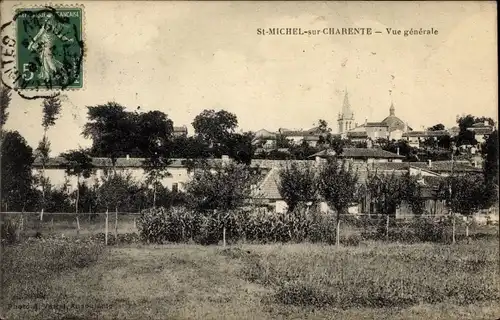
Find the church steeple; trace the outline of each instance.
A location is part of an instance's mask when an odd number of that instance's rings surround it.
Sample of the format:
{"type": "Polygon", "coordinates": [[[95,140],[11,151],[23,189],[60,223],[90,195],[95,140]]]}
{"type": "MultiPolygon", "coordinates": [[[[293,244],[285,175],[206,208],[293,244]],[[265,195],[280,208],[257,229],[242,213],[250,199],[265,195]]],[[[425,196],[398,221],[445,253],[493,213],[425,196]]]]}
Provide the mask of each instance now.
{"type": "Polygon", "coordinates": [[[393,103],[391,100],[390,112],[390,116],[395,116],[395,108],[393,103]]]}
{"type": "Polygon", "coordinates": [[[350,103],[349,101],[347,89],[346,89],[343,103],[342,112],[342,118],[346,120],[348,119],[351,120],[354,118],[353,112],[352,112],[350,103]]]}
{"type": "Polygon", "coordinates": [[[346,89],[342,107],[342,111],[339,115],[338,120],[338,132],[340,133],[344,133],[354,128],[354,115],[352,111],[351,106],[349,101],[347,89],[346,89]]]}

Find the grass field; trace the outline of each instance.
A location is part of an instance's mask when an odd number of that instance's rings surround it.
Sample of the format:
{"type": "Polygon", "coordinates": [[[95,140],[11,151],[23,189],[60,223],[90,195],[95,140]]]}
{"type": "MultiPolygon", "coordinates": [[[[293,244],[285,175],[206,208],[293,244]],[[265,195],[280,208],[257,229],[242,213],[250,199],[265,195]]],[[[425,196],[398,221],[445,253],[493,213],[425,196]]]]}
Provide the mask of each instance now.
{"type": "Polygon", "coordinates": [[[363,243],[359,246],[338,248],[314,244],[264,245],[246,245],[226,247],[189,245],[134,245],[106,248],[86,240],[34,240],[29,243],[6,248],[7,319],[333,319],[496,319],[500,316],[498,266],[498,240],[481,240],[453,245],[418,244],[414,245],[403,245],[374,242],[363,243]]]}

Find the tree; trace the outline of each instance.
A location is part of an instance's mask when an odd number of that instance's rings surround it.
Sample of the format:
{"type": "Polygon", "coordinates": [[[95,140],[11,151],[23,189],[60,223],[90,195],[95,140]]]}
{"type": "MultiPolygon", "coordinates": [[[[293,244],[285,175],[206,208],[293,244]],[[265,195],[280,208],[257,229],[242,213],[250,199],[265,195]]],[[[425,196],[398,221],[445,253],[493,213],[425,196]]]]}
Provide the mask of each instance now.
{"type": "Polygon", "coordinates": [[[230,134],[234,132],[238,124],[237,117],[233,114],[224,110],[217,111],[213,110],[205,110],[196,116],[192,124],[195,130],[196,135],[197,135],[211,146],[219,145],[226,141],[230,134]]]}
{"type": "Polygon", "coordinates": [[[82,178],[89,178],[93,170],[92,158],[89,156],[88,151],[83,149],[73,150],[66,153],[61,154],[61,157],[65,158],[67,162],[65,171],[68,175],[72,176],[76,176],[77,180],[76,196],[75,205],[75,210],[77,223],[77,227],[78,233],[80,228],[78,212],[79,206],[81,185],[80,180],[82,178]]]}
{"type": "Polygon", "coordinates": [[[42,139],[39,144],[36,150],[37,156],[40,160],[42,165],[42,169],[40,173],[40,181],[42,193],[42,206],[40,216],[42,220],[45,207],[45,190],[47,190],[46,186],[49,182],[48,178],[45,177],[45,167],[49,160],[50,148],[50,142],[47,135],[48,131],[51,127],[55,125],[55,121],[57,120],[61,110],[61,104],[60,100],[58,96],[51,96],[44,99],[42,103],[42,109],[43,113],[42,120],[43,134],[42,139]]]}
{"type": "Polygon", "coordinates": [[[180,158],[193,159],[208,158],[210,155],[209,149],[209,145],[203,141],[203,140],[196,136],[188,137],[183,136],[179,137],[174,137],[170,150],[171,154],[173,158],[180,158]]]}
{"type": "Polygon", "coordinates": [[[332,130],[332,129],[328,127],[328,125],[327,121],[323,119],[319,119],[318,122],[318,129],[321,134],[326,134],[331,132],[332,130]]]}
{"type": "Polygon", "coordinates": [[[498,201],[498,176],[499,172],[498,137],[498,131],[496,130],[490,134],[490,135],[484,143],[481,149],[484,157],[483,173],[485,182],[485,192],[484,194],[487,200],[484,207],[489,207],[498,201]]]}
{"type": "Polygon", "coordinates": [[[6,122],[9,114],[7,111],[8,106],[10,105],[11,97],[11,89],[1,85],[0,90],[0,126],[4,126],[6,122]]]}
{"type": "Polygon", "coordinates": [[[82,134],[84,137],[92,139],[92,143],[91,154],[94,156],[107,157],[111,159],[114,170],[116,163],[116,159],[125,154],[133,148],[134,142],[137,142],[136,125],[135,115],[126,112],[124,107],[115,102],[108,102],[107,104],[94,106],[89,106],[87,115],[88,121],[84,126],[82,134]]]}
{"type": "Polygon", "coordinates": [[[418,183],[416,178],[407,173],[399,175],[394,172],[390,174],[380,174],[376,172],[369,172],[368,178],[366,184],[367,190],[372,202],[375,206],[376,210],[386,215],[390,215],[395,216],[397,207],[404,201],[408,203],[414,213],[419,214],[423,213],[423,202],[421,198],[421,188],[418,183]]]}
{"type": "Polygon", "coordinates": [[[251,144],[254,136],[253,132],[246,132],[241,134],[239,133],[231,133],[227,138],[224,144],[225,145],[224,152],[237,162],[249,165],[251,162],[253,155],[255,151],[255,147],[251,144]]]}
{"type": "Polygon", "coordinates": [[[172,145],[173,122],[169,119],[167,115],[159,111],[152,111],[145,113],[139,114],[137,118],[136,133],[136,145],[142,155],[146,158],[144,162],[144,167],[147,177],[146,181],[149,186],[152,186],[153,194],[152,204],[154,208],[156,204],[157,189],[161,188],[161,180],[169,176],[167,168],[170,163],[170,148],[172,145]]]}
{"type": "Polygon", "coordinates": [[[231,213],[237,208],[245,204],[250,196],[251,186],[255,181],[255,177],[249,167],[245,165],[230,162],[230,163],[218,165],[203,165],[199,168],[195,169],[191,181],[186,184],[186,191],[193,201],[193,208],[199,212],[208,213],[212,220],[222,227],[223,235],[223,243],[225,246],[225,232],[228,219],[231,213]]]}
{"type": "Polygon", "coordinates": [[[494,120],[488,117],[477,117],[470,115],[463,116],[457,119],[457,123],[459,127],[459,133],[456,139],[457,146],[466,145],[476,145],[477,142],[474,136],[474,132],[467,129],[478,123],[482,123],[486,122],[493,127],[495,124],[494,120]]]}
{"type": "Polygon", "coordinates": [[[335,152],[336,155],[342,154],[344,147],[345,149],[348,145],[347,146],[348,141],[345,139],[340,138],[342,137],[329,135],[327,137],[327,141],[330,146],[335,152]]]}
{"type": "Polygon", "coordinates": [[[292,145],[292,144],[289,138],[288,140],[283,134],[278,134],[276,137],[276,147],[279,149],[287,149],[291,147],[292,145]]]}
{"type": "Polygon", "coordinates": [[[330,207],[336,210],[336,219],[337,223],[336,228],[336,246],[340,245],[340,214],[346,214],[350,205],[357,199],[357,187],[358,177],[357,173],[353,171],[352,167],[345,162],[340,163],[337,159],[328,159],[327,163],[323,165],[320,170],[318,187],[320,194],[330,207]]]}
{"type": "Polygon", "coordinates": [[[426,129],[429,131],[438,131],[445,130],[445,126],[443,124],[439,123],[435,125],[428,128],[426,129]]]}
{"type": "MultiPolygon", "coordinates": [[[[113,171],[113,174],[107,176],[102,179],[102,182],[98,189],[99,201],[106,209],[106,220],[108,220],[109,210],[114,208],[115,212],[115,238],[117,234],[118,212],[123,205],[130,202],[135,194],[132,190],[136,189],[136,182],[132,178],[130,174],[119,174],[113,171]]],[[[106,233],[106,244],[107,242],[107,231],[106,233]]]]}
{"type": "Polygon", "coordinates": [[[485,179],[487,184],[493,183],[498,185],[498,173],[499,173],[498,169],[499,163],[498,164],[499,159],[498,150],[499,146],[498,145],[498,131],[496,130],[491,133],[482,146],[481,151],[485,159],[484,166],[484,171],[485,179]]]}
{"type": "Polygon", "coordinates": [[[311,201],[315,201],[317,198],[317,191],[316,168],[310,165],[300,165],[296,163],[292,163],[279,170],[279,177],[278,188],[281,196],[287,204],[289,212],[293,212],[299,205],[303,205],[311,201]]]}
{"type": "Polygon", "coordinates": [[[413,159],[415,152],[414,148],[410,147],[410,146],[407,140],[403,140],[403,139],[397,141],[393,140],[385,139],[378,139],[377,142],[381,148],[383,150],[394,153],[398,153],[403,156],[405,156],[407,160],[413,159]]]}
{"type": "Polygon", "coordinates": [[[16,131],[9,131],[5,132],[0,132],[1,138],[1,169],[0,167],[1,193],[2,200],[6,206],[12,210],[23,210],[26,201],[29,196],[32,186],[32,170],[31,166],[34,160],[32,148],[28,146],[26,140],[16,131]]]}
{"type": "MultiPolygon", "coordinates": [[[[449,176],[446,182],[445,182],[449,190],[449,197],[446,204],[452,213],[459,213],[468,217],[479,210],[482,209],[489,200],[485,195],[485,188],[487,188],[483,175],[471,173],[473,174],[457,175],[449,176]]],[[[468,237],[468,226],[467,224],[466,233],[468,237]]]]}

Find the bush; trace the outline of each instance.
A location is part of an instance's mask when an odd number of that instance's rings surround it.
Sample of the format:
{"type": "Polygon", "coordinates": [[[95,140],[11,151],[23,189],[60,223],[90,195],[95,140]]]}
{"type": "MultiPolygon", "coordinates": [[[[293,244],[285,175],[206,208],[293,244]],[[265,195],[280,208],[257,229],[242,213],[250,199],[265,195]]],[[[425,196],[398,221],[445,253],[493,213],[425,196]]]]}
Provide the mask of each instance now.
{"type": "Polygon", "coordinates": [[[2,222],[4,223],[1,225],[2,230],[1,231],[1,242],[5,244],[13,244],[19,241],[17,234],[17,231],[19,227],[19,223],[13,219],[6,219],[2,222]]]}
{"type": "MultiPolygon", "coordinates": [[[[392,218],[389,223],[389,241],[394,241],[404,243],[430,242],[439,243],[446,243],[451,241],[451,231],[452,233],[451,221],[447,218],[438,219],[425,217],[417,217],[409,221],[398,221],[392,218]]],[[[365,230],[362,234],[363,238],[374,240],[386,240],[387,226],[385,221],[380,221],[378,224],[375,232],[370,232],[365,230]]]]}

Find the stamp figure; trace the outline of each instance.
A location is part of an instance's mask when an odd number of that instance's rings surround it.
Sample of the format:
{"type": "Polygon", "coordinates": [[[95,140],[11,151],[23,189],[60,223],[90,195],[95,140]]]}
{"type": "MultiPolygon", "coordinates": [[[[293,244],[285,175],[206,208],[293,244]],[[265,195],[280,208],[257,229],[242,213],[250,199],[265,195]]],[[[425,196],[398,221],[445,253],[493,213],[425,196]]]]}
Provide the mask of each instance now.
{"type": "Polygon", "coordinates": [[[16,17],[17,30],[16,34],[18,46],[17,65],[20,75],[17,85],[22,89],[54,89],[83,88],[82,60],[83,54],[82,29],[82,8],[66,8],[56,9],[48,8],[46,9],[23,9],[19,11],[16,17]]]}

